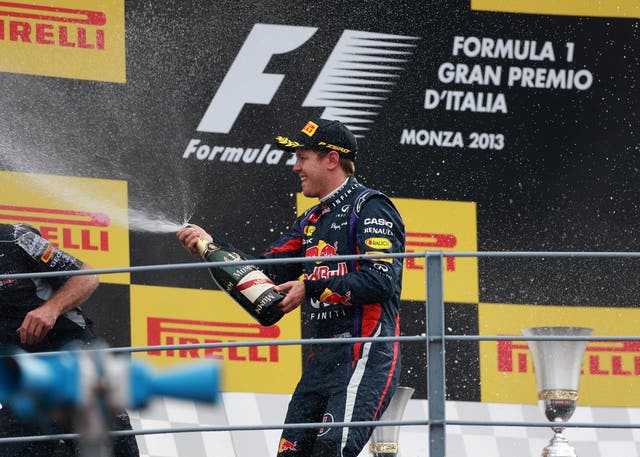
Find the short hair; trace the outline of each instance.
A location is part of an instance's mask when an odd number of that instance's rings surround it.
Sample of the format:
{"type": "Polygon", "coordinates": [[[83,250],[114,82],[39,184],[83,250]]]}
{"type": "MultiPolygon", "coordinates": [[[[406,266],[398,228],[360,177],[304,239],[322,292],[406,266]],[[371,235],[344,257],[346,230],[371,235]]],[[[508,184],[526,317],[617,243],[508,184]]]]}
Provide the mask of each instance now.
{"type": "MultiPolygon", "coordinates": [[[[347,175],[351,176],[355,174],[355,164],[353,160],[348,159],[344,157],[338,152],[339,156],[339,163],[341,168],[347,175]]],[[[328,153],[332,151],[332,149],[325,149],[321,150],[313,149],[313,150],[320,158],[324,158],[328,153]]]]}

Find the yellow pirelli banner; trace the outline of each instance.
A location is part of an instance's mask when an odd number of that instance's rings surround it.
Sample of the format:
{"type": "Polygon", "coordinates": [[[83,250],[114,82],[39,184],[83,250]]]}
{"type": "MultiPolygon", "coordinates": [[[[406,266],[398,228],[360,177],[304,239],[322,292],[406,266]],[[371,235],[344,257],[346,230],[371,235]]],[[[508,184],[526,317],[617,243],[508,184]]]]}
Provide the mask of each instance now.
{"type": "MultiPolygon", "coordinates": [[[[440,251],[447,252],[473,252],[477,250],[476,204],[472,202],[443,201],[399,198],[392,198],[405,223],[406,237],[405,251],[410,252],[440,251]]],[[[470,303],[477,303],[479,299],[478,270],[478,262],[476,257],[455,258],[447,256],[444,260],[444,299],[449,302],[470,303]]],[[[426,274],[424,257],[405,258],[403,273],[402,300],[426,301],[426,274]]],[[[316,199],[307,198],[298,192],[297,197],[297,206],[299,215],[307,209],[317,203],[316,199]]]]}
{"type": "MultiPolygon", "coordinates": [[[[594,329],[594,336],[637,336],[640,325],[640,309],[533,305],[493,304],[480,303],[479,308],[479,334],[485,336],[522,336],[521,328],[544,326],[570,326],[589,327],[594,329]]],[[[588,342],[583,360],[578,403],[584,406],[616,406],[633,407],[640,406],[640,392],[637,387],[640,377],[640,343],[636,341],[595,341],[588,342]]],[[[481,400],[485,402],[518,403],[537,403],[537,393],[532,358],[526,341],[481,341],[480,348],[481,400]]]]}
{"type": "MultiPolygon", "coordinates": [[[[476,203],[464,202],[395,198],[393,200],[404,221],[406,232],[406,252],[438,251],[449,252],[476,252],[477,248],[476,203]]],[[[447,256],[444,260],[444,300],[448,302],[477,303],[479,299],[478,270],[478,261],[476,257],[455,258],[447,256]]],[[[424,258],[406,258],[404,263],[402,300],[426,300],[426,262],[424,258]]]]}
{"type": "Polygon", "coordinates": [[[471,0],[471,9],[500,12],[557,15],[580,16],[619,17],[636,18],[640,17],[640,2],[636,0],[564,0],[560,1],[556,0],[471,0]]]}
{"type": "MultiPolygon", "coordinates": [[[[261,326],[224,292],[215,290],[200,290],[150,286],[131,285],[131,336],[132,346],[158,346],[250,341],[267,342],[300,338],[300,311],[296,310],[286,315],[275,325],[267,327],[261,326]]],[[[204,348],[190,348],[136,353],[135,357],[146,359],[156,366],[166,366],[181,362],[192,362],[208,358],[219,361],[222,366],[222,379],[221,390],[228,392],[289,393],[293,390],[301,374],[301,347],[297,345],[288,346],[243,346],[204,348]]]]}
{"type": "Polygon", "coordinates": [[[0,71],[29,74],[122,83],[126,81],[124,0],[35,0],[25,1],[0,1],[0,71]]]}
{"type": "MultiPolygon", "coordinates": [[[[0,171],[0,188],[3,189],[0,204],[0,223],[26,223],[40,230],[41,234],[55,246],[61,248],[94,268],[117,268],[129,266],[128,196],[126,181],[0,171]]],[[[106,283],[129,284],[130,273],[119,273],[100,276],[100,281],[106,283]]]]}

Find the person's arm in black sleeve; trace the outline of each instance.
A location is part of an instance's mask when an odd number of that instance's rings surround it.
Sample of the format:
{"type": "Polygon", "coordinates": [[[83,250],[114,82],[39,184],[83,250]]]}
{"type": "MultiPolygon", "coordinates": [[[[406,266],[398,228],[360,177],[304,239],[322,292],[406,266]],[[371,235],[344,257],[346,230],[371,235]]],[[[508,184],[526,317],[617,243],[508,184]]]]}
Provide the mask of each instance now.
{"type": "MultiPolygon", "coordinates": [[[[400,293],[402,273],[402,258],[373,258],[359,261],[357,271],[352,271],[343,276],[335,276],[327,278],[304,281],[306,297],[315,298],[321,301],[330,294],[337,294],[347,299],[349,303],[358,304],[378,303],[387,300],[395,294],[400,293]]],[[[355,245],[357,254],[373,254],[396,253],[404,252],[405,234],[404,225],[399,214],[390,201],[380,195],[367,201],[360,212],[356,233],[355,245]]]]}
{"type": "MultiPolygon", "coordinates": [[[[35,344],[41,342],[60,316],[77,307],[87,300],[93,293],[99,284],[98,275],[78,275],[72,277],[65,282],[63,286],[59,289],[42,305],[26,314],[25,318],[17,331],[23,344],[35,344]]],[[[82,265],[81,270],[92,269],[87,265],[82,265]]]]}
{"type": "MultiPolygon", "coordinates": [[[[35,344],[41,342],[54,325],[59,317],[65,313],[79,306],[91,296],[99,284],[98,275],[81,275],[47,278],[53,283],[61,284],[53,294],[39,307],[27,313],[21,325],[17,330],[21,340],[22,344],[35,344]]],[[[66,252],[53,246],[50,242],[41,237],[36,229],[26,226],[17,226],[17,243],[33,260],[34,272],[72,271],[80,269],[84,270],[90,267],[66,252]]]]}

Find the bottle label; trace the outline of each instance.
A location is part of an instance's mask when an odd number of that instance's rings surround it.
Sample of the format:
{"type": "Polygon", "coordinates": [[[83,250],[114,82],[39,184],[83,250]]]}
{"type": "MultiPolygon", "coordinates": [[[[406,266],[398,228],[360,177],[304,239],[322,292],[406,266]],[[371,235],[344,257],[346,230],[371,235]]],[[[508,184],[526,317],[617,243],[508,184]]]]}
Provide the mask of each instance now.
{"type": "Polygon", "coordinates": [[[243,277],[236,286],[237,290],[241,292],[247,299],[253,303],[265,292],[271,289],[275,284],[263,273],[258,270],[254,270],[243,277]]]}

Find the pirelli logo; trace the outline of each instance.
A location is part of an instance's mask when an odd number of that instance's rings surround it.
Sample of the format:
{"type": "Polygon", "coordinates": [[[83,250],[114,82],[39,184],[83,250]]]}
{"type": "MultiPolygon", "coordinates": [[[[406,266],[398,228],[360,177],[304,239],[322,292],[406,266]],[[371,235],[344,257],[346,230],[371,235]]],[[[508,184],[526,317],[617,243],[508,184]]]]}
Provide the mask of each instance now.
{"type": "MultiPolygon", "coordinates": [[[[63,250],[95,269],[125,267],[129,265],[129,242],[127,182],[122,180],[88,178],[0,171],[0,187],[3,191],[0,201],[0,222],[9,224],[26,223],[38,229],[43,237],[54,246],[63,250]]],[[[106,283],[130,284],[130,273],[101,274],[100,281],[106,283]]],[[[0,58],[0,67],[4,61],[0,58]]]]}
{"type": "Polygon", "coordinates": [[[52,245],[48,245],[44,253],[42,254],[41,259],[44,263],[49,263],[54,252],[54,249],[52,245]]]}
{"type": "MultiPolygon", "coordinates": [[[[448,256],[443,259],[444,286],[445,300],[466,303],[472,303],[478,299],[477,284],[477,259],[465,258],[459,258],[448,256]]],[[[406,252],[417,252],[434,251],[453,252],[468,249],[470,239],[475,243],[475,238],[470,238],[467,232],[461,230],[457,233],[444,233],[433,231],[414,231],[408,225],[406,234],[405,247],[406,252]]],[[[403,299],[423,300],[426,293],[425,286],[425,280],[426,260],[424,256],[418,257],[408,257],[404,259],[403,290],[403,299]]]]}
{"type": "MultiPolygon", "coordinates": [[[[640,391],[636,388],[640,377],[640,342],[631,340],[631,335],[636,335],[640,317],[640,310],[636,308],[522,304],[504,303],[478,303],[478,334],[482,336],[495,335],[520,335],[523,328],[545,326],[577,326],[594,328],[595,335],[623,337],[618,341],[589,340],[582,361],[580,383],[580,404],[587,406],[614,406],[635,407],[640,406],[640,391]]],[[[479,346],[481,400],[485,402],[527,403],[536,401],[536,380],[532,358],[527,341],[503,341],[480,341],[479,346]]]]}
{"type": "Polygon", "coordinates": [[[318,125],[312,121],[308,121],[302,129],[301,131],[310,137],[314,135],[318,127],[318,125]]]}
{"type": "Polygon", "coordinates": [[[103,27],[106,22],[105,12],[38,5],[32,5],[0,1],[0,16],[4,19],[0,24],[0,40],[5,40],[33,44],[83,48],[103,51],[105,47],[105,31],[103,27]]]}
{"type": "Polygon", "coordinates": [[[118,82],[125,82],[124,65],[125,52],[124,45],[124,0],[81,1],[77,0],[37,0],[33,1],[0,2],[0,50],[3,55],[0,70],[24,73],[118,82]],[[88,65],[99,66],[94,69],[82,68],[88,65]],[[109,64],[116,66],[110,68],[109,64]]]}
{"type": "MultiPolygon", "coordinates": [[[[589,376],[640,376],[640,342],[634,341],[624,341],[622,342],[592,342],[588,344],[585,353],[586,363],[583,367],[582,374],[589,376]]],[[[504,373],[533,373],[533,367],[527,342],[499,341],[497,350],[498,362],[498,371],[504,373]]]]}
{"type": "Polygon", "coordinates": [[[8,205],[0,205],[0,221],[11,223],[28,223],[39,229],[43,237],[50,241],[55,246],[64,249],[78,249],[86,251],[95,251],[108,252],[110,248],[109,243],[109,232],[110,218],[106,213],[97,212],[66,210],[49,208],[8,205]]]}
{"type": "MultiPolygon", "coordinates": [[[[147,331],[148,345],[152,346],[165,345],[202,344],[254,340],[274,340],[280,336],[280,330],[278,326],[263,327],[258,324],[229,322],[204,321],[161,317],[147,317],[147,331]]],[[[204,348],[195,348],[149,352],[149,356],[160,356],[164,353],[166,357],[186,359],[212,358],[231,362],[276,363],[280,361],[279,346],[250,346],[248,347],[204,348]]]]}
{"type": "MultiPolygon", "coordinates": [[[[434,250],[454,249],[457,245],[457,239],[454,234],[434,233],[406,232],[406,252],[416,252],[436,249],[434,250]]],[[[424,270],[424,260],[419,260],[415,258],[406,258],[405,265],[407,269],[424,270]]],[[[445,269],[449,272],[456,272],[456,261],[455,257],[447,257],[445,260],[445,269]]]]}
{"type": "Polygon", "coordinates": [[[300,345],[261,345],[272,341],[296,339],[301,337],[299,310],[295,310],[273,326],[265,327],[259,325],[225,292],[218,290],[179,288],[130,284],[131,318],[131,344],[137,346],[152,346],[152,350],[134,355],[157,367],[168,367],[179,363],[197,360],[215,359],[222,367],[221,391],[288,394],[294,389],[301,373],[302,351],[300,345]],[[236,342],[234,346],[225,346],[236,342]],[[215,347],[197,347],[202,345],[215,347]]]}

